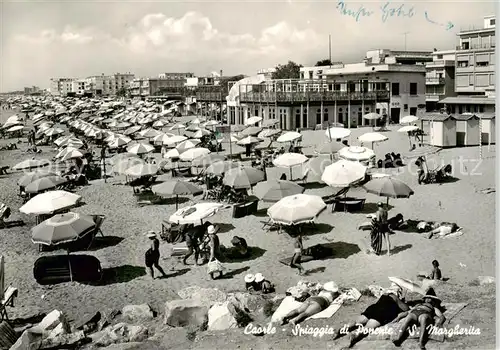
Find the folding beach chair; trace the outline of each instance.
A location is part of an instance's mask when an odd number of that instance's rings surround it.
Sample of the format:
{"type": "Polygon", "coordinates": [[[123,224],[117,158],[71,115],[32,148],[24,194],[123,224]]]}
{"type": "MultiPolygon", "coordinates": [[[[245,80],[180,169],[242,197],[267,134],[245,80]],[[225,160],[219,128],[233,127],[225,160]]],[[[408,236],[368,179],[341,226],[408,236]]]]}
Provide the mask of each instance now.
{"type": "Polygon", "coordinates": [[[0,304],[0,321],[5,321],[3,320],[9,321],[6,306],[14,307],[14,300],[18,295],[18,289],[11,286],[10,286],[4,291],[4,295],[3,299],[0,304]]]}
{"type": "Polygon", "coordinates": [[[101,234],[102,237],[104,237],[104,235],[101,229],[102,224],[106,217],[105,215],[91,215],[96,226],[94,230],[95,231],[94,236],[97,236],[97,234],[101,234]]]}

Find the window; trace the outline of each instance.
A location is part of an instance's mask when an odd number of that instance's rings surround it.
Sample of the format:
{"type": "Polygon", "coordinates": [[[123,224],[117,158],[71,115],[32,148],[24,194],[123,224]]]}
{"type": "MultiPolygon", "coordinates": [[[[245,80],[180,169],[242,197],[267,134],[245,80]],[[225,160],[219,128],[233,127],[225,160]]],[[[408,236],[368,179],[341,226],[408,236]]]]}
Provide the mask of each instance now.
{"type": "Polygon", "coordinates": [[[392,96],[399,96],[400,94],[399,87],[399,83],[392,83],[392,96]]]}
{"type": "Polygon", "coordinates": [[[408,109],[408,104],[404,104],[404,108],[403,106],[404,111],[407,111],[408,109]]]}
{"type": "Polygon", "coordinates": [[[339,84],[334,84],[334,91],[340,91],[341,89],[341,85],[339,84]]]}
{"type": "Polygon", "coordinates": [[[461,44],[463,50],[468,50],[470,46],[470,43],[468,42],[463,42],[462,45],[461,44]]]}
{"type": "Polygon", "coordinates": [[[483,105],[479,105],[479,113],[484,113],[484,106],[483,105]]]}
{"type": "Polygon", "coordinates": [[[323,121],[327,122],[329,119],[328,110],[329,109],[325,108],[323,117],[323,121]]]}
{"type": "Polygon", "coordinates": [[[313,80],[311,79],[313,79],[313,73],[311,70],[309,73],[309,79],[313,80]]]}
{"type": "Polygon", "coordinates": [[[316,122],[317,126],[319,124],[321,124],[321,109],[317,109],[316,118],[316,122]]]}
{"type": "Polygon", "coordinates": [[[410,83],[410,95],[417,95],[417,83],[410,83]]]}
{"type": "Polygon", "coordinates": [[[487,67],[489,64],[489,62],[476,62],[476,66],[479,67],[487,67]]]}
{"type": "Polygon", "coordinates": [[[341,108],[339,108],[339,112],[342,112],[344,110],[341,108]]]}
{"type": "Polygon", "coordinates": [[[362,112],[362,107],[359,107],[358,110],[360,112],[362,112]]]}
{"type": "Polygon", "coordinates": [[[442,58],[443,60],[443,56],[444,55],[441,54],[437,55],[437,59],[441,60],[442,58]]]}
{"type": "Polygon", "coordinates": [[[490,19],[490,25],[495,25],[495,19],[490,19]]]}
{"type": "Polygon", "coordinates": [[[365,107],[365,112],[369,112],[370,111],[370,107],[365,107]]]}

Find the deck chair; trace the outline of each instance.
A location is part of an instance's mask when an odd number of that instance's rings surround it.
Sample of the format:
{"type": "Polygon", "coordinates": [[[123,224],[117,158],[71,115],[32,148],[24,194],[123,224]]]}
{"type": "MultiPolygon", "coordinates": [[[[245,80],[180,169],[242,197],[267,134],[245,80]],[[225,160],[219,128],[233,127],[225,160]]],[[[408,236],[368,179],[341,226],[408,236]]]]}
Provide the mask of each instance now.
{"type": "Polygon", "coordinates": [[[275,222],[270,218],[266,221],[261,221],[261,223],[263,223],[262,229],[265,229],[266,232],[277,230],[279,234],[280,232],[281,234],[281,225],[275,222]]]}
{"type": "Polygon", "coordinates": [[[301,182],[305,184],[307,179],[308,174],[310,169],[306,169],[301,178],[295,179],[292,181],[297,182],[301,182]]]}
{"type": "Polygon", "coordinates": [[[0,175],[7,175],[8,173],[9,166],[4,166],[0,167],[0,175]]]}
{"type": "Polygon", "coordinates": [[[0,206],[0,229],[2,228],[6,228],[7,226],[7,225],[4,220],[8,218],[9,217],[11,213],[11,209],[6,205],[3,203],[1,203],[0,206]]]}
{"type": "Polygon", "coordinates": [[[14,300],[18,295],[18,289],[11,286],[9,286],[4,292],[3,300],[2,301],[0,305],[0,321],[5,321],[3,320],[9,321],[6,306],[14,307],[14,300]]]}
{"type": "Polygon", "coordinates": [[[327,204],[333,204],[337,198],[344,196],[349,191],[349,187],[346,187],[341,189],[336,193],[331,195],[325,196],[322,197],[322,198],[326,205],[327,204]]]}
{"type": "Polygon", "coordinates": [[[104,237],[104,235],[101,229],[102,224],[106,217],[105,215],[91,215],[95,224],[96,225],[94,230],[95,230],[94,236],[97,236],[97,234],[101,234],[102,237],[104,237]]]}

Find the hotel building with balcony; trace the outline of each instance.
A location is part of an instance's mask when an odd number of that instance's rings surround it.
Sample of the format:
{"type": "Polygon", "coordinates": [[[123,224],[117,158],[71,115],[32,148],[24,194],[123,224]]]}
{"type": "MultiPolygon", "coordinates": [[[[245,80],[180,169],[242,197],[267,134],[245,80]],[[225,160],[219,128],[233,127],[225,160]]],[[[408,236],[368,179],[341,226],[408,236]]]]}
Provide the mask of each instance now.
{"type": "Polygon", "coordinates": [[[455,70],[455,90],[458,96],[452,97],[447,97],[439,101],[451,113],[455,114],[470,113],[495,113],[495,107],[495,16],[486,16],[483,20],[484,23],[483,28],[477,29],[464,30],[458,33],[459,41],[459,46],[456,47],[455,70]]]}
{"type": "Polygon", "coordinates": [[[438,102],[447,97],[452,97],[456,96],[455,87],[455,50],[449,50],[445,51],[435,51],[431,54],[433,59],[432,62],[426,63],[426,108],[427,112],[438,111],[441,106],[438,102]]]}

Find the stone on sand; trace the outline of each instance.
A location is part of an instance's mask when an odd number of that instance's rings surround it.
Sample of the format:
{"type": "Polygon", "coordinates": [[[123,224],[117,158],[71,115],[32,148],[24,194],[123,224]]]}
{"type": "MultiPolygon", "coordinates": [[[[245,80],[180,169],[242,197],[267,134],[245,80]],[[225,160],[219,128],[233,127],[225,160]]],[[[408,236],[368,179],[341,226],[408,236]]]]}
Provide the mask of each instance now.
{"type": "Polygon", "coordinates": [[[68,322],[65,316],[61,311],[57,310],[53,310],[53,311],[46,315],[39,324],[35,326],[32,330],[36,332],[45,332],[50,331],[56,328],[60,323],[67,334],[70,332],[70,327],[68,322]]]}
{"type": "Polygon", "coordinates": [[[182,299],[180,300],[167,301],[165,305],[165,314],[164,323],[174,327],[194,326],[204,328],[208,320],[208,308],[205,301],[205,303],[199,300],[191,299],[182,299]]]}
{"type": "Polygon", "coordinates": [[[235,316],[232,311],[235,309],[230,307],[230,302],[229,301],[222,303],[217,303],[212,306],[208,312],[208,330],[224,330],[234,328],[238,328],[238,322],[235,316]]]}
{"type": "Polygon", "coordinates": [[[479,276],[478,279],[479,284],[482,285],[490,284],[495,283],[495,277],[491,276],[479,276]]]}
{"type": "Polygon", "coordinates": [[[142,304],[140,305],[127,305],[123,307],[122,311],[122,315],[127,318],[133,321],[137,321],[150,320],[154,318],[154,313],[151,307],[147,304],[142,304]]]}
{"type": "Polygon", "coordinates": [[[112,344],[134,342],[139,342],[143,341],[148,338],[148,330],[146,327],[139,325],[131,325],[124,323],[119,323],[115,325],[108,327],[101,331],[90,336],[94,341],[96,345],[101,346],[107,346],[112,344]]]}
{"type": "Polygon", "coordinates": [[[227,300],[227,295],[223,292],[218,289],[214,288],[204,288],[197,286],[190,286],[179,291],[178,294],[182,299],[188,299],[199,300],[205,304],[209,307],[214,304],[219,302],[223,302],[227,300]]]}

